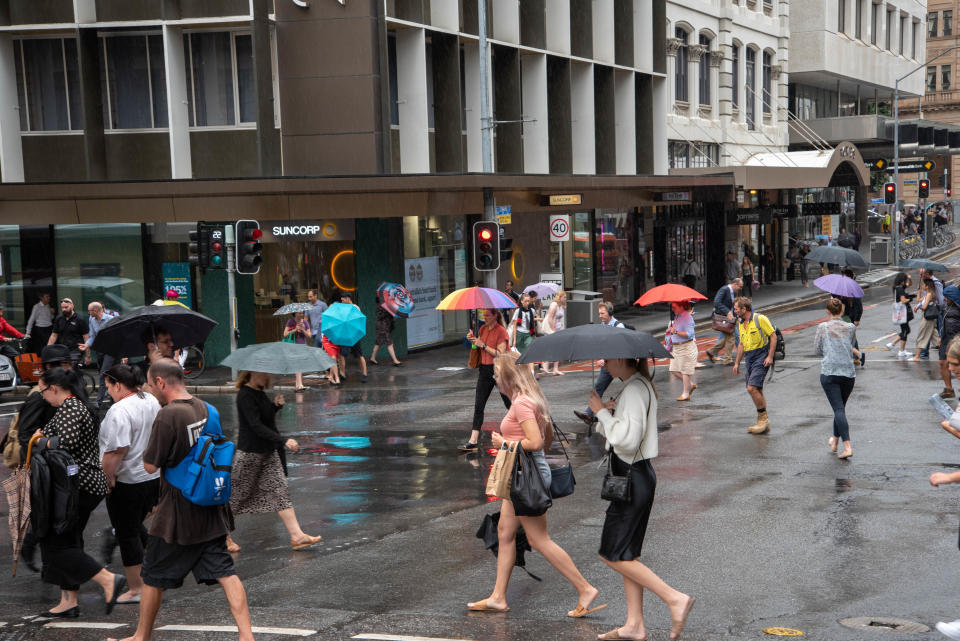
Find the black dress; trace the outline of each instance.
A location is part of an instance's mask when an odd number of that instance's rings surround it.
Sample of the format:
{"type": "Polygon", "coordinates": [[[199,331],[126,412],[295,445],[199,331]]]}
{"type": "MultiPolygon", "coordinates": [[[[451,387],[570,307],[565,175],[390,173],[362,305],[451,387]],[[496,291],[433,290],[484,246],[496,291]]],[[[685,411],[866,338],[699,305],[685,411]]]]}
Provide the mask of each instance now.
{"type": "Polygon", "coordinates": [[[629,466],[611,451],[610,454],[614,473],[621,476],[626,474],[628,468],[631,468],[632,494],[630,503],[611,501],[607,510],[602,532],[599,554],[609,561],[632,561],[640,556],[647,526],[653,504],[656,485],[656,477],[650,459],[642,459],[629,466]]]}

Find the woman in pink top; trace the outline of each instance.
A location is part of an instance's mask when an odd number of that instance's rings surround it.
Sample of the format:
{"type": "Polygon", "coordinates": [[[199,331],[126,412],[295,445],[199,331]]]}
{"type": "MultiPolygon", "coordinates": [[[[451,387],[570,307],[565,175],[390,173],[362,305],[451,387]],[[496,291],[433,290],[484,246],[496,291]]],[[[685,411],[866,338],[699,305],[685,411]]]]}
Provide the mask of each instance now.
{"type": "MultiPolygon", "coordinates": [[[[506,592],[516,556],[515,538],[518,527],[522,525],[531,546],[545,557],[577,590],[579,597],[576,608],[566,614],[570,617],[580,618],[607,606],[590,607],[599,593],[581,574],[568,554],[551,539],[547,531],[546,513],[538,517],[516,516],[510,499],[502,499],[498,529],[499,545],[496,582],[492,594],[485,599],[467,604],[470,611],[497,612],[508,611],[506,592]]],[[[518,353],[500,353],[494,359],[494,376],[502,393],[511,399],[511,406],[501,425],[501,431],[492,433],[492,445],[498,449],[504,441],[519,441],[524,450],[533,454],[546,486],[550,487],[550,469],[542,452],[553,439],[552,423],[545,400],[533,376],[527,367],[517,365],[518,353]]]]}

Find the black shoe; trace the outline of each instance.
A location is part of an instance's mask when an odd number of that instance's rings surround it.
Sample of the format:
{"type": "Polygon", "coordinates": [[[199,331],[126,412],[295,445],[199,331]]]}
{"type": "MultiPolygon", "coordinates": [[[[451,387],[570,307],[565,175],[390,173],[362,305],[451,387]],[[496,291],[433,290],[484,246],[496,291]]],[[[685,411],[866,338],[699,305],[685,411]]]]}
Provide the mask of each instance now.
{"type": "Polygon", "coordinates": [[[711,363],[714,363],[716,357],[708,351],[704,351],[705,354],[711,363]]]}
{"type": "Polygon", "coordinates": [[[124,575],[115,573],[113,581],[113,591],[112,598],[105,603],[105,614],[109,615],[113,610],[121,593],[127,588],[127,581],[124,575]]]}
{"type": "Polygon", "coordinates": [[[589,415],[584,412],[574,410],[575,416],[583,422],[589,427],[597,420],[595,416],[589,415]]]}
{"type": "Polygon", "coordinates": [[[80,614],[79,606],[75,606],[64,611],[57,613],[46,611],[36,616],[35,618],[79,618],[80,614]]]}
{"type": "Polygon", "coordinates": [[[361,379],[361,383],[367,383],[367,377],[366,375],[362,375],[361,379]]]}
{"type": "Polygon", "coordinates": [[[862,351],[860,357],[860,362],[861,368],[865,367],[866,354],[862,351]]]}
{"type": "Polygon", "coordinates": [[[458,446],[458,450],[468,452],[474,452],[478,451],[479,447],[478,443],[472,443],[468,441],[458,446]]]}

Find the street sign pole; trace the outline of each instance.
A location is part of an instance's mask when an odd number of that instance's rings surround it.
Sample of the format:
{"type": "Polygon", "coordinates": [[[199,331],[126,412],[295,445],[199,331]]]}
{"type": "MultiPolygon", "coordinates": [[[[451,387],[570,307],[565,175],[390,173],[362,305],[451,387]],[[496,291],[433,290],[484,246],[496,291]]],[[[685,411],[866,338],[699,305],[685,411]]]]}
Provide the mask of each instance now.
{"type": "MultiPolygon", "coordinates": [[[[493,121],[489,101],[489,77],[486,0],[477,0],[478,10],[479,68],[481,79],[481,145],[483,169],[483,173],[488,174],[493,173],[493,152],[492,145],[493,121]]],[[[496,205],[492,189],[485,186],[483,190],[483,220],[493,222],[497,221],[496,212],[496,205]]],[[[497,273],[493,271],[487,271],[482,274],[483,286],[496,289],[497,285],[497,273]]]]}

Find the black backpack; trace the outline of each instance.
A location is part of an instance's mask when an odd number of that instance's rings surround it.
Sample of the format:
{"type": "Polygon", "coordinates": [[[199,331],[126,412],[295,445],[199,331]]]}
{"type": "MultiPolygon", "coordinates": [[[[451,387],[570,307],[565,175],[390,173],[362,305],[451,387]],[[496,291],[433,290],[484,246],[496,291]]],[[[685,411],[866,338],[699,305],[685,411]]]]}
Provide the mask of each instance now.
{"type": "Polygon", "coordinates": [[[79,506],[79,467],[71,455],[62,449],[45,449],[40,452],[34,451],[31,458],[31,523],[35,534],[39,539],[52,534],[60,534],[75,527],[78,518],[79,506]]]}

